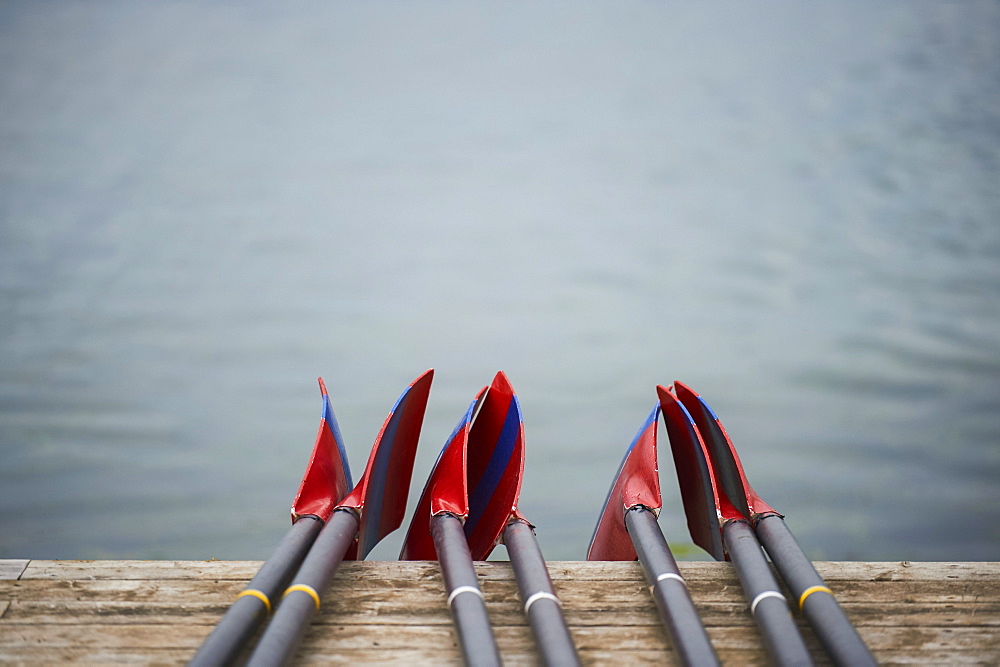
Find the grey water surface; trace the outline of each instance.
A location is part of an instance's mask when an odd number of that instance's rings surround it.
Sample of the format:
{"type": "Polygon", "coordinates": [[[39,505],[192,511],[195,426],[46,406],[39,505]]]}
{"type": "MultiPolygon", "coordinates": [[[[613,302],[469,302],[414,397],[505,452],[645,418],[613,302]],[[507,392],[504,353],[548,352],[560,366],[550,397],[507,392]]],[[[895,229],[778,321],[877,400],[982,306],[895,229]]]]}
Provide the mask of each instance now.
{"type": "MultiPolygon", "coordinates": [[[[439,450],[475,393],[502,368],[518,391],[524,413],[527,459],[521,502],[549,559],[581,559],[621,455],[656,401],[655,386],[681,379],[703,395],[723,420],[759,493],[783,513],[808,554],[817,559],[1000,560],[1000,132],[1000,4],[993,2],[780,3],[691,5],[676,3],[211,3],[0,2],[0,558],[265,558],[280,538],[320,420],[317,375],[325,378],[357,479],[384,417],[405,385],[428,367],[437,369],[410,492],[411,509],[439,450]]],[[[662,528],[683,557],[704,558],[687,535],[665,431],[661,428],[662,528]]],[[[404,529],[375,549],[374,558],[396,558],[404,529]]]]}

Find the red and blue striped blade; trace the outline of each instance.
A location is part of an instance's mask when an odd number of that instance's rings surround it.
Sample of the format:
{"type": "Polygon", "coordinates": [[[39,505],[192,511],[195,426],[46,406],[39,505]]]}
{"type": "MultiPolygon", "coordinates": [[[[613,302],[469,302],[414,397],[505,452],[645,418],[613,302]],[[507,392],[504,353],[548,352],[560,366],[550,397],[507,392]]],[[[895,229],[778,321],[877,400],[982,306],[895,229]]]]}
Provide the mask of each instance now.
{"type": "Polygon", "coordinates": [[[466,452],[473,417],[487,389],[483,387],[479,392],[441,450],[415,509],[400,555],[400,560],[437,560],[437,555],[430,531],[430,519],[434,514],[450,513],[464,520],[469,511],[466,471],[466,452]]]}
{"type": "Polygon", "coordinates": [[[696,423],[705,443],[719,487],[745,518],[753,519],[770,514],[779,514],[761,498],[749,484],[737,452],[720,420],[704,399],[685,384],[675,380],[672,388],[678,399],[687,409],[696,423]]]}
{"type": "Polygon", "coordinates": [[[625,526],[625,512],[632,507],[644,506],[655,512],[662,506],[657,459],[657,429],[660,406],[656,405],[652,410],[626,451],[608,494],[589,546],[587,556],[588,561],[625,561],[637,559],[637,554],[625,526]]]}
{"type": "Polygon", "coordinates": [[[291,509],[293,522],[303,516],[315,516],[323,521],[327,521],[334,508],[348,495],[352,487],[351,477],[342,436],[330,402],[325,384],[321,377],[318,380],[323,400],[323,409],[318,432],[310,460],[291,509]]]}
{"type": "Polygon", "coordinates": [[[467,450],[467,486],[469,494],[469,512],[464,528],[473,560],[485,560],[493,550],[510,517],[515,513],[523,476],[524,462],[524,439],[522,415],[518,399],[506,375],[502,371],[497,373],[489,388],[470,429],[467,450]]]}
{"type": "Polygon", "coordinates": [[[428,370],[414,381],[401,395],[385,421],[372,449],[366,469],[354,490],[336,507],[354,510],[360,516],[357,546],[357,558],[364,558],[378,542],[400,525],[404,515],[415,455],[434,371],[428,370]]]}
{"type": "Polygon", "coordinates": [[[437,558],[429,528],[431,516],[449,512],[462,520],[473,560],[484,560],[492,551],[509,518],[515,513],[523,475],[524,455],[524,437],[520,406],[509,380],[503,372],[498,372],[491,385],[480,391],[453,432],[439,456],[414,514],[400,557],[405,560],[429,560],[437,558]]]}
{"type": "MultiPolygon", "coordinates": [[[[657,391],[667,430],[688,526],[693,541],[718,560],[725,560],[725,551],[722,539],[722,515],[719,496],[710,462],[702,438],[692,417],[683,404],[666,388],[658,386],[657,391]]],[[[740,517],[739,513],[734,511],[730,518],[740,517]]]]}

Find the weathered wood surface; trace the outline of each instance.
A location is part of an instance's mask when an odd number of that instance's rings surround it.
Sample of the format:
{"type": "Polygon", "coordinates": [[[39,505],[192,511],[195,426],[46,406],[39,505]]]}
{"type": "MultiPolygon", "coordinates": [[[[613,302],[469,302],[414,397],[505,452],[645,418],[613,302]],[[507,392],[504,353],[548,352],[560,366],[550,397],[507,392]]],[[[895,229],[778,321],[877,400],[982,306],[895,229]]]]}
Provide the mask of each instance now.
{"type": "MultiPolygon", "coordinates": [[[[257,570],[259,562],[101,561],[0,561],[0,664],[108,663],[181,664],[188,660],[237,594],[257,570]]],[[[1000,563],[837,563],[816,563],[881,664],[1000,664],[1000,563]]],[[[442,580],[436,562],[363,562],[343,564],[298,654],[301,663],[354,663],[461,664],[461,658],[446,605],[442,580]]],[[[673,656],[637,563],[551,562],[550,571],[581,656],[585,664],[673,663],[673,656]]],[[[693,562],[679,564],[718,654],[725,664],[766,664],[766,656],[730,564],[693,562]]],[[[476,564],[502,653],[507,664],[539,664],[508,562],[476,564]]],[[[818,663],[827,661],[801,617],[797,618],[818,663]]]]}

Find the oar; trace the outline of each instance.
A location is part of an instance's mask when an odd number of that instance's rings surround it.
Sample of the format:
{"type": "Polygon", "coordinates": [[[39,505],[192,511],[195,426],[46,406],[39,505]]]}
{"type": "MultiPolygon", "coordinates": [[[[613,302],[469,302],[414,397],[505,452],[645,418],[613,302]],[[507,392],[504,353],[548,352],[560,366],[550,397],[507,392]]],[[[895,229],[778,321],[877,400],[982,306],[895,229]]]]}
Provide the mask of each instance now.
{"type": "Polygon", "coordinates": [[[675,382],[673,387],[677,397],[686,407],[698,425],[722,488],[741,512],[753,522],[757,536],[795,598],[795,602],[806,618],[834,663],[838,665],[864,666],[877,664],[872,654],[838,603],[832,591],[822,579],[796,542],[780,514],[763,501],[748,483],[740,460],[732,443],[718,418],[701,397],[683,383],[675,382]]]}
{"type": "Polygon", "coordinates": [[[365,557],[380,540],[399,526],[403,517],[415,454],[434,371],[430,370],[419,377],[403,392],[385,422],[373,446],[366,469],[358,484],[348,496],[338,503],[284,594],[283,599],[247,664],[261,666],[285,664],[290,662],[316,611],[320,608],[322,595],[332,579],[342,560],[365,557]]]}
{"type": "Polygon", "coordinates": [[[273,553],[234,602],[190,662],[194,667],[235,664],[255,632],[277,603],[277,596],[284,588],[300,564],[336,505],[347,495],[352,485],[342,437],[323,381],[320,377],[319,382],[323,400],[323,411],[317,436],[309,463],[292,506],[292,526],[273,553]]]}
{"type": "Polygon", "coordinates": [[[693,541],[720,561],[728,558],[732,561],[747,598],[751,613],[763,636],[766,647],[775,665],[813,665],[812,660],[758,541],[747,519],[730,499],[726,491],[717,484],[713,462],[695,422],[685,406],[668,390],[659,385],[657,390],[668,434],[689,528],[693,541]]]}
{"type": "Polygon", "coordinates": [[[467,485],[470,490],[470,512],[464,528],[474,560],[485,560],[501,539],[508,552],[526,614],[544,663],[548,665],[580,665],[579,660],[541,551],[534,534],[533,527],[517,508],[524,467],[524,429],[519,401],[506,375],[500,371],[495,377],[470,429],[467,465],[467,485]]]}
{"type": "MultiPolygon", "coordinates": [[[[502,477],[503,470],[512,465],[521,466],[522,462],[513,460],[517,434],[506,440],[503,447],[493,449],[488,457],[471,456],[472,449],[482,446],[481,429],[476,429],[477,438],[472,439],[473,423],[478,413],[495,414],[497,400],[488,387],[484,387],[477,395],[445,444],[426,484],[413,516],[400,556],[404,560],[438,560],[444,577],[447,600],[452,614],[464,660],[469,665],[501,665],[501,659],[473,563],[474,556],[482,557],[484,536],[489,520],[484,521],[483,507],[475,521],[471,519],[469,471],[470,458],[478,463],[484,458],[491,461],[494,451],[497,455],[493,468],[502,477]],[[471,525],[482,522],[479,532],[470,540],[471,525]]],[[[503,527],[502,522],[490,542],[495,541],[503,527]]]]}
{"type": "Polygon", "coordinates": [[[503,535],[528,619],[546,665],[579,665],[574,645],[530,523],[516,510],[524,466],[524,432],[519,403],[506,375],[500,371],[490,386],[480,391],[443,450],[418,505],[400,557],[411,560],[440,558],[448,596],[465,661],[470,664],[499,664],[500,660],[471,561],[487,559],[503,535]]]}
{"type": "Polygon", "coordinates": [[[589,546],[587,560],[640,560],[669,638],[682,663],[688,665],[718,665],[718,659],[692,601],[686,583],[681,575],[657,522],[657,516],[662,504],[657,463],[656,437],[660,406],[656,405],[628,448],[613,482],[589,546]]]}
{"type": "Polygon", "coordinates": [[[562,604],[556,594],[541,551],[534,534],[534,527],[518,512],[514,513],[503,532],[503,541],[511,561],[526,614],[544,663],[550,666],[569,666],[581,664],[573,640],[562,612],[562,604]]]}

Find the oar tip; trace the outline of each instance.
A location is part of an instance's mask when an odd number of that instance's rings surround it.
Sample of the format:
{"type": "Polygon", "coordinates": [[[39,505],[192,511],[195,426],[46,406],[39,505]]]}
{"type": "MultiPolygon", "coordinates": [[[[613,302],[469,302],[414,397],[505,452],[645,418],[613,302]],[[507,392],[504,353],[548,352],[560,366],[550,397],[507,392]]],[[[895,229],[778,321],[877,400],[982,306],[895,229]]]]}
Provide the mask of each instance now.
{"type": "Polygon", "coordinates": [[[666,387],[662,385],[657,385],[657,394],[659,403],[664,413],[665,418],[672,414],[677,410],[679,406],[683,409],[679,400],[673,391],[673,385],[666,387]]]}
{"type": "Polygon", "coordinates": [[[508,377],[504,371],[500,370],[496,374],[491,385],[491,389],[497,390],[506,393],[513,394],[514,392],[512,385],[508,377]]]}
{"type": "Polygon", "coordinates": [[[689,386],[681,381],[675,380],[671,387],[672,391],[680,398],[686,395],[700,399],[700,396],[689,386]]]}
{"type": "Polygon", "coordinates": [[[434,369],[430,368],[420,375],[410,384],[409,389],[418,391],[419,392],[429,392],[430,385],[434,376],[434,369]]]}

